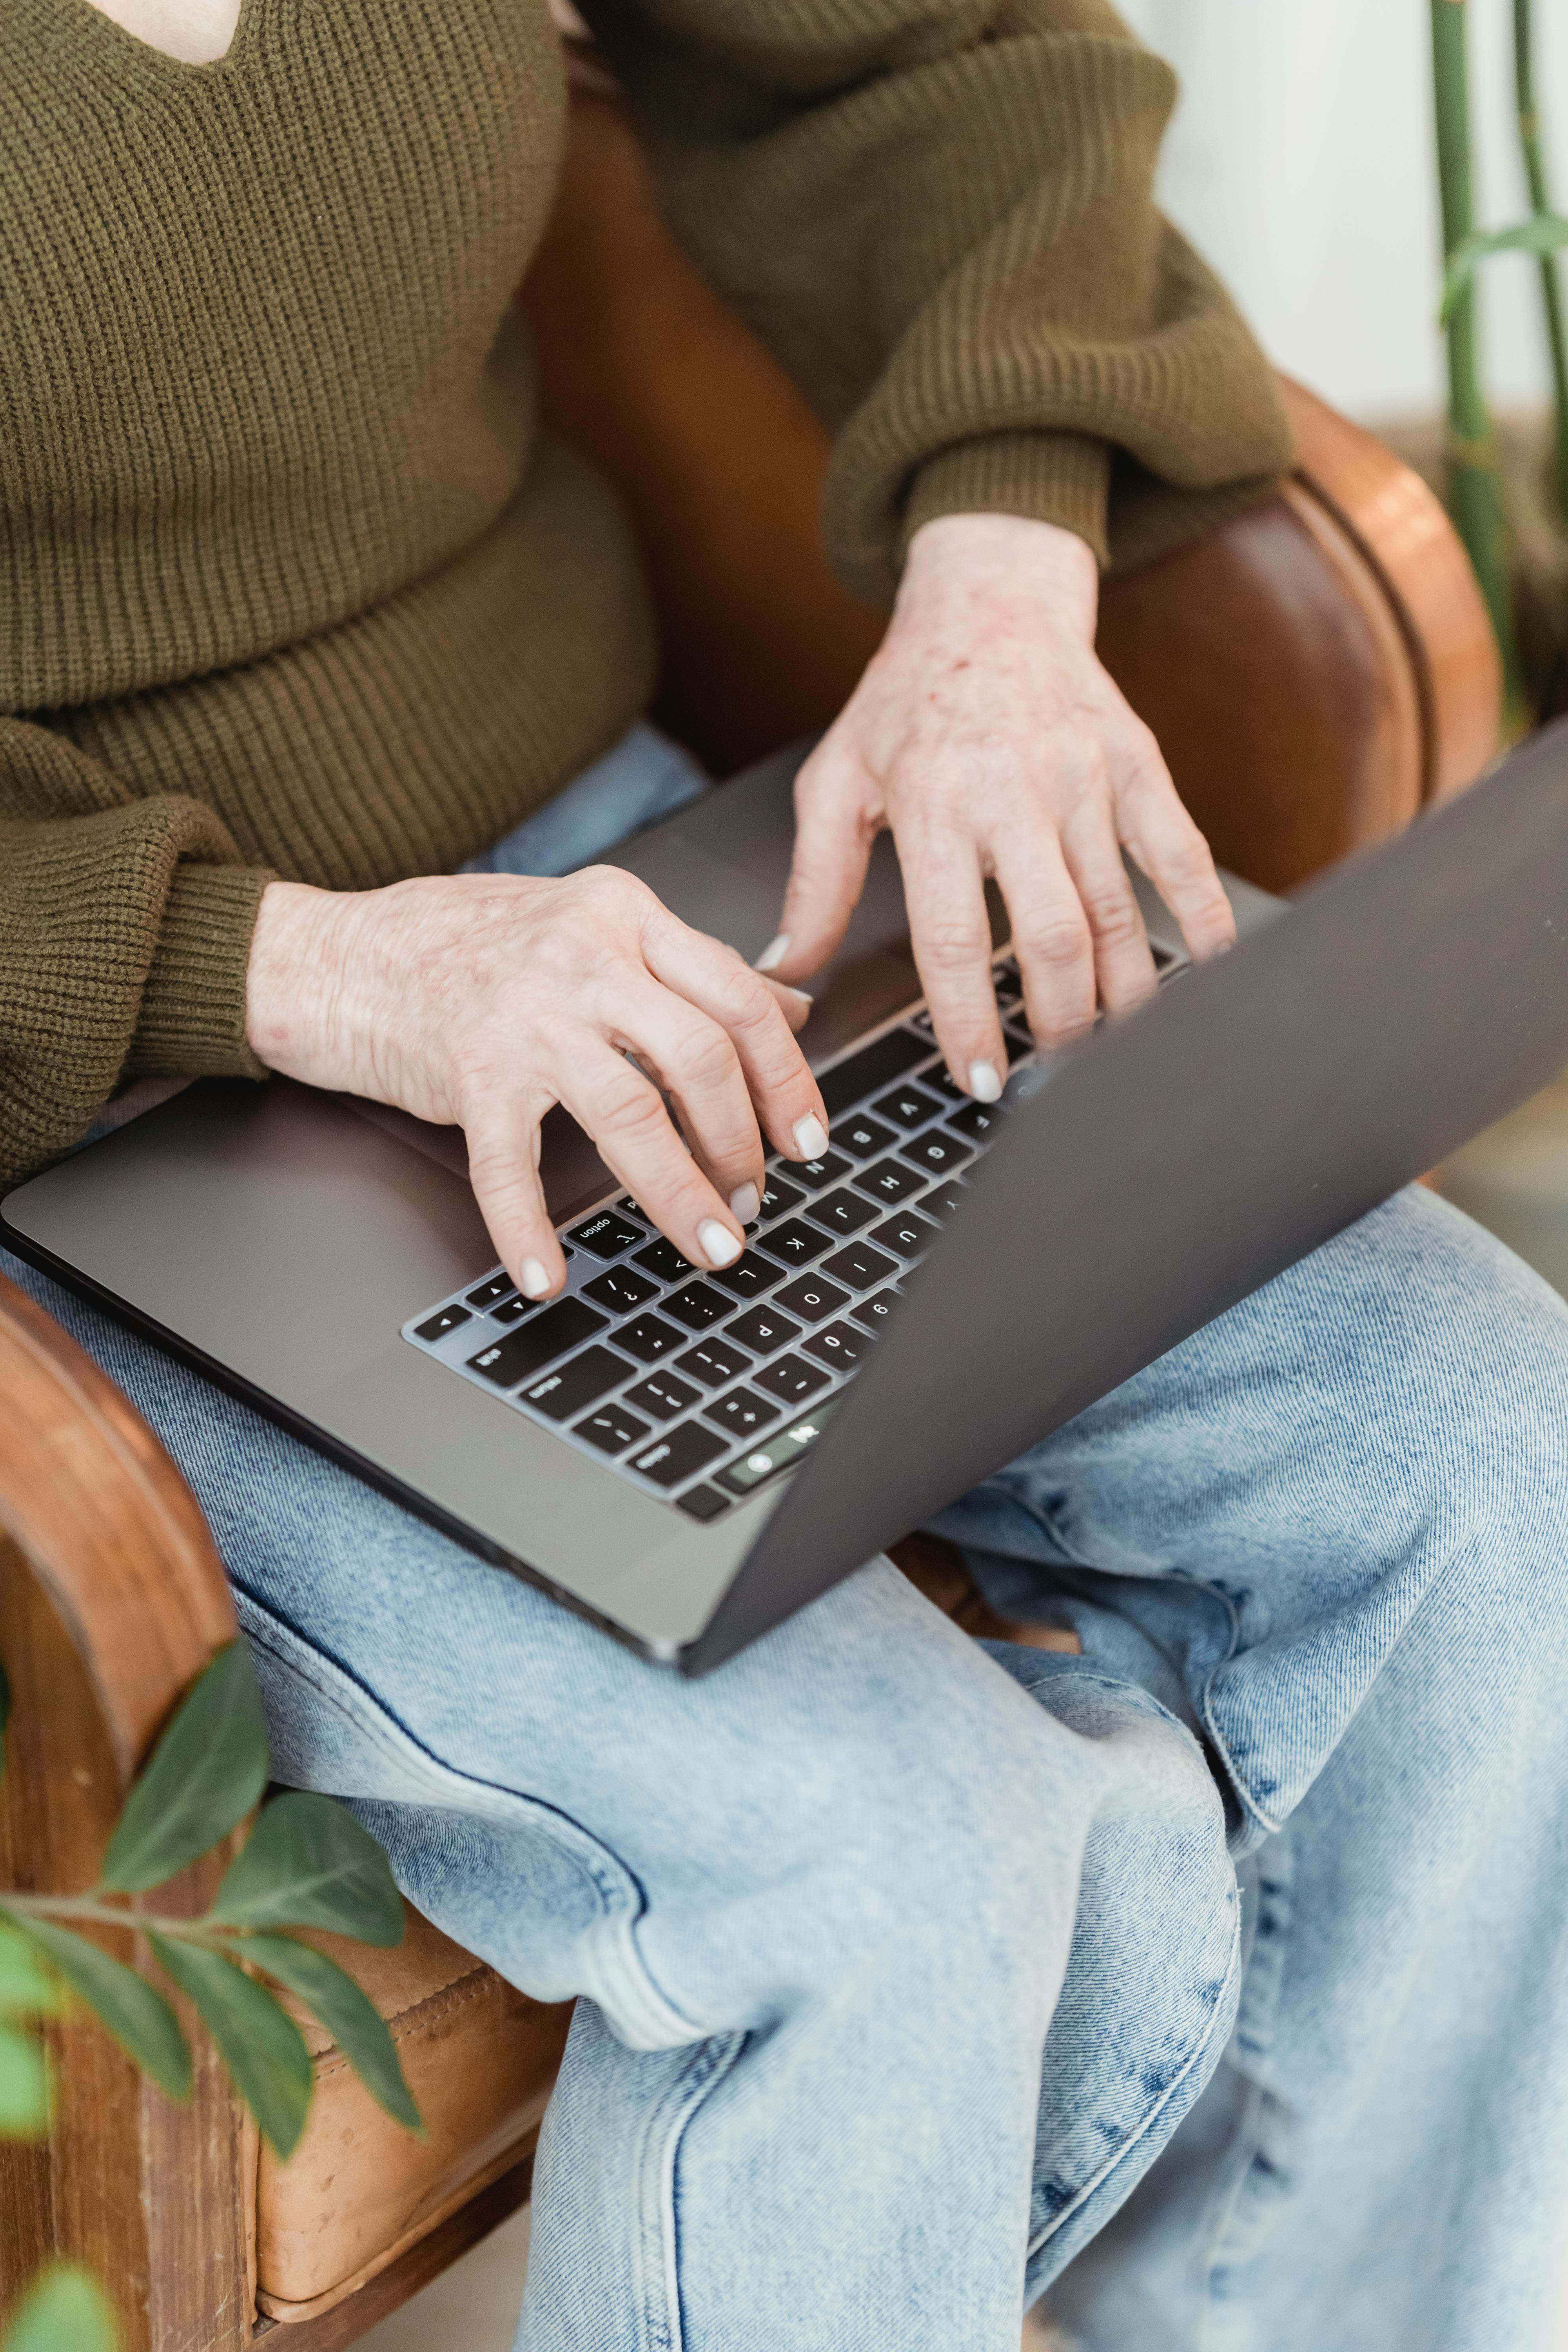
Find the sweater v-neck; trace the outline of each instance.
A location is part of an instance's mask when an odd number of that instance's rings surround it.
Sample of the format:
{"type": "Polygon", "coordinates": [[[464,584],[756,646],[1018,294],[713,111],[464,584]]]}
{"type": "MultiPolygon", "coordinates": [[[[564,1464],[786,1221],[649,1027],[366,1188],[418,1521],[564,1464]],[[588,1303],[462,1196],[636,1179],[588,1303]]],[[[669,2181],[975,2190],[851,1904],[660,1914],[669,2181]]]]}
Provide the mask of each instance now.
{"type": "Polygon", "coordinates": [[[94,64],[134,82],[174,80],[185,84],[226,79],[242,69],[257,45],[267,0],[242,0],[231,40],[220,57],[198,63],[178,58],[142,38],[88,0],[36,0],[65,41],[85,59],[90,49],[94,64]]]}

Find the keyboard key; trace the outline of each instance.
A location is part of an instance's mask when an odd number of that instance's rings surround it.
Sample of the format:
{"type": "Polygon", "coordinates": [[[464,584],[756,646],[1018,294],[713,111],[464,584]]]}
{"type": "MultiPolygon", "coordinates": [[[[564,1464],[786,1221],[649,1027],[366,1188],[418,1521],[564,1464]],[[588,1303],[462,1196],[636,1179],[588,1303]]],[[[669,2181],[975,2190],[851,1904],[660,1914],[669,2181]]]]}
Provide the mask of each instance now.
{"type": "Polygon", "coordinates": [[[778,1294],[775,1304],[800,1317],[804,1322],[813,1323],[837,1313],[849,1303],[849,1294],[818,1274],[799,1276],[778,1294]]]}
{"type": "Polygon", "coordinates": [[[540,1372],[556,1358],[565,1354],[605,1328],[606,1317],[574,1297],[558,1299],[516,1329],[468,1360],[469,1366],[500,1387],[511,1388],[540,1372]]]}
{"type": "Polygon", "coordinates": [[[895,1205],[920,1191],[924,1180],[899,1161],[889,1158],[858,1172],[856,1182],[888,1206],[895,1205]]]}
{"type": "Polygon", "coordinates": [[[910,1028],[934,1044],[935,1034],[934,1015],[927,1009],[910,1017],[908,1024],[910,1028]]]}
{"type": "Polygon", "coordinates": [[[878,1209],[847,1188],[841,1188],[812,1203],[808,1212],[814,1222],[820,1223],[838,1237],[854,1233],[878,1213],[878,1209]]]}
{"type": "Polygon", "coordinates": [[[879,1336],[887,1326],[900,1302],[900,1294],[890,1286],[886,1289],[856,1302],[850,1310],[851,1316],[873,1337],[879,1336]]]}
{"type": "Polygon", "coordinates": [[[828,1375],[820,1367],[807,1362],[801,1357],[792,1354],[778,1359],[760,1370],[753,1375],[756,1386],[781,1399],[787,1404],[795,1404],[804,1401],[827,1383],[828,1375]]]}
{"type": "Polygon", "coordinates": [[[644,1363],[655,1362],[684,1343],[687,1334],[655,1313],[646,1313],[616,1331],[616,1344],[624,1347],[644,1363]]]}
{"type": "Polygon", "coordinates": [[[688,1410],[700,1400],[700,1390],[669,1370],[659,1370],[627,1391],[625,1402],[640,1411],[649,1413],[654,1420],[662,1422],[688,1410]]]}
{"type": "Polygon", "coordinates": [[[900,1157],[930,1175],[943,1175],[963,1165],[973,1156],[969,1143],[940,1128],[930,1130],[916,1140],[901,1148],[900,1157]]]}
{"type": "Polygon", "coordinates": [[[972,1143],[982,1145],[994,1140],[1006,1116],[1000,1104],[987,1105],[973,1100],[967,1100],[945,1115],[948,1127],[960,1132],[972,1143]]]}
{"type": "Polygon", "coordinates": [[[853,1291],[865,1291],[897,1275],[899,1269],[895,1262],[861,1239],[824,1261],[819,1272],[846,1286],[853,1291]]]}
{"type": "Polygon", "coordinates": [[[703,1330],[733,1311],[733,1300],[704,1282],[694,1282],[665,1298],[662,1304],[665,1312],[676,1318],[691,1331],[703,1330]]]}
{"type": "Polygon", "coordinates": [[[804,1343],[805,1350],[833,1370],[842,1371],[852,1370],[869,1349],[871,1342],[868,1336],[847,1322],[840,1321],[829,1325],[814,1334],[804,1343]]]}
{"type": "Polygon", "coordinates": [[[510,1276],[503,1272],[490,1277],[466,1297],[466,1304],[477,1312],[480,1312],[516,1293],[516,1286],[510,1276]]]}
{"type": "Polygon", "coordinates": [[[819,1414],[799,1421],[756,1446],[716,1475],[716,1482],[742,1496],[796,1461],[822,1433],[830,1407],[819,1414]]]}
{"type": "Polygon", "coordinates": [[[847,1120],[841,1120],[835,1131],[835,1141],[846,1150],[863,1160],[872,1158],[884,1151],[896,1140],[895,1132],[863,1112],[857,1112],[847,1120]]]}
{"type": "Polygon", "coordinates": [[[961,1180],[951,1179],[924,1196],[921,1204],[922,1213],[949,1217],[955,1213],[968,1197],[968,1189],[961,1180]]]}
{"type": "Polygon", "coordinates": [[[605,1209],[570,1231],[570,1239],[603,1260],[614,1257],[645,1238],[645,1230],[605,1209]]]}
{"type": "Polygon", "coordinates": [[[814,1192],[819,1192],[848,1172],[850,1162],[841,1155],[831,1151],[822,1158],[804,1162],[784,1161],[781,1163],[782,1172],[794,1182],[814,1192]]]}
{"type": "Polygon", "coordinates": [[[830,1122],[930,1055],[929,1041],[905,1028],[893,1029],[820,1076],[819,1088],[830,1122]]]}
{"type": "Polygon", "coordinates": [[[630,1312],[656,1296],[658,1286],[656,1282],[627,1265],[618,1265],[584,1286],[584,1294],[612,1313],[630,1312]]]}
{"type": "Polygon", "coordinates": [[[755,1245],[787,1267],[807,1264],[830,1245],[827,1236],[795,1218],[773,1229],[764,1229],[755,1245]]]}
{"type": "Polygon", "coordinates": [[[713,1486],[704,1483],[689,1489],[677,1498],[677,1507],[700,1523],[707,1524],[716,1518],[731,1507],[730,1498],[721,1493],[713,1486]]]}
{"type": "Polygon", "coordinates": [[[919,1087],[906,1084],[884,1096],[874,1107],[879,1112],[905,1129],[918,1128],[942,1108],[940,1101],[919,1087]]]}
{"type": "Polygon", "coordinates": [[[778,1403],[742,1387],[731,1391],[722,1399],[710,1402],[703,1408],[704,1418],[729,1433],[732,1439],[743,1441],[761,1432],[777,1418],[782,1408],[778,1403]]]}
{"type": "MultiPolygon", "coordinates": [[[[942,1097],[945,1104],[957,1105],[967,1103],[971,1098],[945,1067],[931,1069],[921,1074],[921,1087],[933,1090],[942,1097]]],[[[951,1118],[951,1110],[946,1114],[951,1118]]]]}
{"type": "Polygon", "coordinates": [[[631,1195],[621,1196],[615,1205],[617,1210],[631,1217],[642,1221],[645,1224],[653,1223],[647,1213],[631,1195]]]}
{"type": "Polygon", "coordinates": [[[755,1297],[768,1290],[782,1278],[779,1269],[768,1261],[748,1253],[729,1268],[715,1270],[711,1278],[738,1298],[748,1299],[755,1297]]]}
{"type": "Polygon", "coordinates": [[[626,1410],[622,1403],[612,1403],[574,1424],[574,1434],[584,1438],[607,1454],[617,1454],[649,1434],[649,1424],[626,1410]]]}
{"type": "Polygon", "coordinates": [[[524,1401],[556,1422],[568,1420],[626,1378],[631,1367],[606,1347],[595,1346],[524,1386],[521,1392],[524,1401]]]}
{"type": "Polygon", "coordinates": [[[536,1303],[518,1296],[510,1299],[500,1306],[491,1310],[492,1319],[504,1325],[515,1324],[524,1314],[532,1310],[536,1303]]]}
{"type": "Polygon", "coordinates": [[[676,1281],[696,1270],[668,1239],[661,1237],[646,1247],[637,1252],[635,1263],[645,1269],[661,1282],[676,1281]]]}
{"type": "Polygon", "coordinates": [[[727,1450],[727,1441],[692,1421],[670,1429],[650,1445],[628,1457],[632,1467],[667,1490],[681,1484],[727,1450]]]}
{"type": "Polygon", "coordinates": [[[1004,1031],[1010,1067],[1033,1055],[1036,1050],[1032,1035],[1008,1025],[1004,1031]]]}
{"type": "Polygon", "coordinates": [[[690,1349],[679,1360],[678,1369],[710,1389],[723,1386],[749,1369],[749,1358],[739,1347],[730,1344],[727,1339],[710,1339],[690,1349]]]}
{"type": "Polygon", "coordinates": [[[424,1342],[435,1341],[473,1319],[468,1308],[458,1304],[441,1308],[416,1328],[416,1336],[424,1342]]]}
{"type": "Polygon", "coordinates": [[[938,1229],[933,1223],[912,1210],[906,1209],[876,1228],[870,1237],[876,1243],[908,1259],[918,1257],[929,1247],[937,1236],[938,1229]]]}
{"type": "Polygon", "coordinates": [[[771,1171],[767,1175],[761,1198],[760,1217],[763,1222],[780,1216],[797,1206],[805,1196],[798,1187],[784,1181],[771,1171]]]}
{"type": "Polygon", "coordinates": [[[726,1337],[756,1356],[768,1355],[791,1343],[799,1336],[800,1325],[776,1310],[776,1303],[771,1303],[739,1317],[729,1328],[726,1337]]]}

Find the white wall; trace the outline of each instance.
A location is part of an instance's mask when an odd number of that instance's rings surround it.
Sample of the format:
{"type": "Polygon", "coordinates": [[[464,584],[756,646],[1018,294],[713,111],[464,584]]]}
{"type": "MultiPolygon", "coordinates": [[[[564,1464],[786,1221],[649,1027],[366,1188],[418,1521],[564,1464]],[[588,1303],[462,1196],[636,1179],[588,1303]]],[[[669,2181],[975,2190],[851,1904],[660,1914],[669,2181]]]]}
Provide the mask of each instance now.
{"type": "MultiPolygon", "coordinates": [[[[1227,279],[1277,362],[1368,421],[1429,411],[1442,403],[1441,350],[1436,329],[1438,237],[1431,126],[1427,0],[1120,0],[1123,15],[1181,72],[1184,95],[1167,142],[1162,194],[1167,209],[1227,279]]],[[[1480,142],[1480,203],[1487,226],[1517,217],[1525,209],[1512,133],[1509,0],[1472,0],[1472,78],[1480,142]]],[[[1547,395],[1531,264],[1510,256],[1489,265],[1484,296],[1490,382],[1499,406],[1533,405],[1547,395]]],[[[1556,205],[1568,210],[1568,0],[1535,0],[1541,24],[1538,87],[1551,130],[1556,205]]]]}

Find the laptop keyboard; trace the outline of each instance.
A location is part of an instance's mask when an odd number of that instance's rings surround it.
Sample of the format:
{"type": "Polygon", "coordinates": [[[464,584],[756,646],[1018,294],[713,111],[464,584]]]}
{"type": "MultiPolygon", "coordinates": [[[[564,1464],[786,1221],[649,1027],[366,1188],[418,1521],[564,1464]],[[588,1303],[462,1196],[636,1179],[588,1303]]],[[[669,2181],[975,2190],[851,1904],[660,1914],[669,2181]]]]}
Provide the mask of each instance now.
{"type": "MultiPolygon", "coordinates": [[[[696,1270],[626,1194],[560,1229],[567,1263],[567,1288],[544,1306],[525,1300],[502,1268],[410,1320],[402,1335],[482,1388],[699,1522],[709,1522],[801,1459],[825,1426],[837,1395],[892,1323],[905,1278],[964,1201],[967,1179],[1009,1115],[1012,1082],[997,1105],[980,1105],[956,1087],[936,1050],[929,1014],[920,1010],[836,1065],[818,1079],[832,1129],[829,1152],[805,1164],[769,1157],[766,1188],[742,1257],[720,1272],[696,1270]]],[[[1033,1058],[1015,962],[1008,955],[993,967],[1012,1074],[1033,1058]]],[[[1162,979],[1180,961],[1155,947],[1162,979]]]]}

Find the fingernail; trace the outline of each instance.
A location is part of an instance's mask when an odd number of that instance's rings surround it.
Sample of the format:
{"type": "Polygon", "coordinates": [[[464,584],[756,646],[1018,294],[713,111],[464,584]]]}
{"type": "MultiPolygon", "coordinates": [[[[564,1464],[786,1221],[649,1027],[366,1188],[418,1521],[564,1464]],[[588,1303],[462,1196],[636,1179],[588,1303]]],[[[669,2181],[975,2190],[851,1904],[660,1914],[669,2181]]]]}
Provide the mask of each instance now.
{"type": "Polygon", "coordinates": [[[781,933],[774,938],[755,961],[754,969],[760,972],[765,973],[773,971],[783,961],[789,950],[791,935],[781,933]]]}
{"type": "Polygon", "coordinates": [[[999,1099],[1003,1089],[995,1066],[989,1060],[977,1060],[970,1064],[968,1073],[970,1091],[974,1099],[983,1103],[993,1103],[999,1099]]]}
{"type": "Polygon", "coordinates": [[[796,1156],[802,1162],[817,1159],[826,1152],[828,1146],[827,1133],[820,1119],[814,1115],[809,1115],[795,1123],[792,1131],[797,1150],[796,1156]]]}
{"type": "Polygon", "coordinates": [[[788,992],[805,1004],[809,1005],[815,1003],[815,996],[809,992],[787,983],[777,983],[787,989],[788,992]]]}
{"type": "Polygon", "coordinates": [[[708,1219],[700,1225],[698,1238],[709,1265],[713,1267],[722,1267],[732,1264],[742,1253],[743,1244],[716,1219],[708,1219]]]}
{"type": "Polygon", "coordinates": [[[537,1298],[546,1296],[551,1287],[551,1278],[542,1262],[532,1256],[523,1261],[521,1288],[529,1297],[537,1298]]]}
{"type": "Polygon", "coordinates": [[[755,1183],[748,1181],[736,1188],[729,1196],[729,1204],[732,1213],[743,1226],[756,1219],[760,1207],[760,1192],[755,1183]]]}

